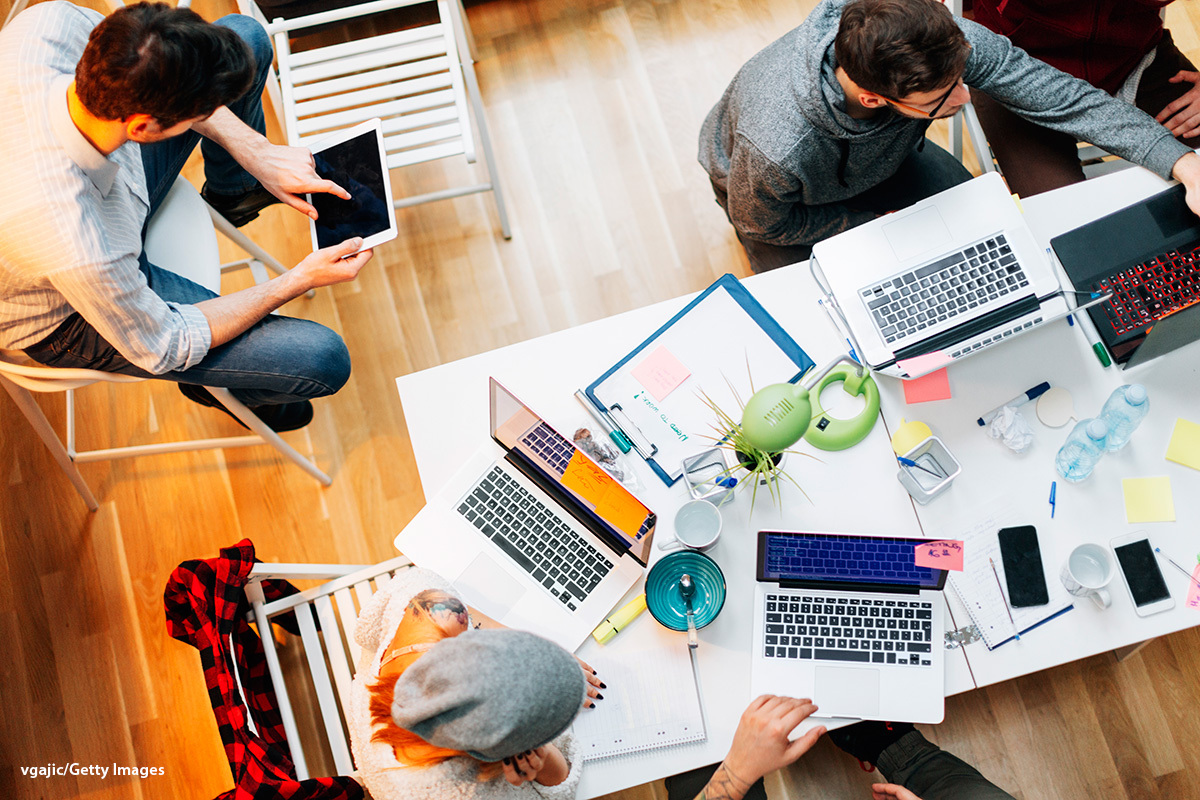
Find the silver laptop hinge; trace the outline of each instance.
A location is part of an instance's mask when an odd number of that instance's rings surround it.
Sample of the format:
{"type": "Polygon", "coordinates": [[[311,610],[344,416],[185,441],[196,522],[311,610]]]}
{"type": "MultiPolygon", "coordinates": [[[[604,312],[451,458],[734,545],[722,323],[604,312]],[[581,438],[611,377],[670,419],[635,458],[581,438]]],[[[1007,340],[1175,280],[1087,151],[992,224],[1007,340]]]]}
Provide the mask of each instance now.
{"type": "Polygon", "coordinates": [[[956,649],[982,639],[980,632],[977,626],[973,624],[956,630],[945,632],[945,649],[950,650],[956,649]]]}

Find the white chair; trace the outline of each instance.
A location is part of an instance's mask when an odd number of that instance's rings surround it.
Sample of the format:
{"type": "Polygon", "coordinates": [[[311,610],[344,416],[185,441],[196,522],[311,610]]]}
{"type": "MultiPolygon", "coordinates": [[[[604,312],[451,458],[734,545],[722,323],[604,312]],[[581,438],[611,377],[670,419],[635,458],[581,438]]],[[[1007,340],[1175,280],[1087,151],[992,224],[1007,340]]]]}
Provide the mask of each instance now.
{"type": "MultiPolygon", "coordinates": [[[[226,389],[210,387],[210,392],[253,432],[248,435],[80,451],[76,447],[74,390],[96,382],[121,383],[141,382],[141,378],[87,369],[63,369],[41,366],[18,352],[0,351],[0,381],[92,511],[99,506],[75,464],[173,452],[269,444],[324,485],[331,485],[331,478],[291,447],[226,389]],[[31,393],[66,392],[66,443],[60,440],[31,393]]],[[[265,265],[280,273],[285,268],[211,209],[187,181],[179,177],[150,223],[144,248],[152,262],[219,293],[221,271],[249,266],[256,279],[265,275],[265,265]],[[252,252],[250,258],[221,265],[216,237],[208,218],[236,235],[231,237],[252,252]]]]}
{"type": "Polygon", "coordinates": [[[376,15],[429,0],[380,0],[287,20],[278,18],[268,23],[252,0],[239,0],[239,10],[260,20],[273,37],[278,65],[279,94],[269,91],[290,145],[303,145],[373,117],[382,117],[388,170],[459,155],[474,164],[477,156],[472,117],[478,128],[478,141],[488,176],[487,181],[394,200],[397,208],[489,191],[493,194],[504,239],[512,236],[471,55],[473,45],[459,0],[436,0],[438,22],[293,53],[291,38],[319,26],[376,15]]]}
{"type": "Polygon", "coordinates": [[[354,769],[344,723],[344,709],[349,700],[350,685],[362,651],[352,638],[359,610],[397,572],[412,565],[407,558],[401,556],[374,566],[303,564],[257,564],[244,590],[251,606],[250,617],[262,637],[265,656],[298,779],[304,780],[310,777],[269,621],[272,617],[291,611],[296,613],[307,664],[318,702],[322,723],[337,775],[349,775],[354,769]],[[268,579],[319,579],[330,581],[311,590],[266,603],[260,583],[268,579]]]}

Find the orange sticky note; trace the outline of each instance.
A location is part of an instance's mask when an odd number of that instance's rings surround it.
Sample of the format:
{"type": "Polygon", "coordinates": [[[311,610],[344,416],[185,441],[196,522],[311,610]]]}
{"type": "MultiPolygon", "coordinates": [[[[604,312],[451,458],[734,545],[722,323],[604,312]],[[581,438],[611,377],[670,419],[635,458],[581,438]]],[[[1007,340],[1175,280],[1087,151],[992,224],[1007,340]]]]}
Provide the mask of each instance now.
{"type": "Polygon", "coordinates": [[[950,389],[947,370],[945,368],[916,379],[903,381],[905,402],[909,404],[950,399],[952,395],[950,389]]]}
{"type": "Polygon", "coordinates": [[[691,375],[690,371],[664,346],[661,345],[631,371],[632,375],[659,403],[691,375]]]}
{"type": "Polygon", "coordinates": [[[1188,608],[1200,610],[1200,587],[1197,582],[1200,582],[1200,565],[1198,563],[1191,576],[1192,579],[1190,583],[1186,606],[1188,608]]]}
{"type": "Polygon", "coordinates": [[[562,480],[563,485],[580,495],[583,499],[592,504],[597,514],[615,527],[631,536],[636,536],[649,511],[642,504],[617,483],[615,479],[578,449],[569,461],[562,480]]]}
{"type": "Polygon", "coordinates": [[[963,571],[963,562],[964,554],[962,541],[954,540],[943,540],[918,544],[915,549],[915,562],[917,566],[946,570],[963,571]]]}

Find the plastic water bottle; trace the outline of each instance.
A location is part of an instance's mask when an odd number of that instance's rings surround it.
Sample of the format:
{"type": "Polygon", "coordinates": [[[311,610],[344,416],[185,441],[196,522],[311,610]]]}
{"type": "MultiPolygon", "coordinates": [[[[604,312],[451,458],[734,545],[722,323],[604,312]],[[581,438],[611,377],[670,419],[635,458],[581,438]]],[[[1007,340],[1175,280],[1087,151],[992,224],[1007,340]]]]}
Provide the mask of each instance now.
{"type": "Polygon", "coordinates": [[[1110,452],[1122,449],[1128,442],[1133,432],[1149,412],[1148,396],[1145,387],[1141,383],[1118,387],[1108,398],[1103,407],[1100,418],[1107,423],[1109,430],[1107,448],[1110,452]]]}
{"type": "Polygon", "coordinates": [[[1071,482],[1080,482],[1090,476],[1099,460],[1106,450],[1106,442],[1108,435],[1108,426],[1102,419],[1086,419],[1078,423],[1071,432],[1056,456],[1055,465],[1059,475],[1071,482]]]}

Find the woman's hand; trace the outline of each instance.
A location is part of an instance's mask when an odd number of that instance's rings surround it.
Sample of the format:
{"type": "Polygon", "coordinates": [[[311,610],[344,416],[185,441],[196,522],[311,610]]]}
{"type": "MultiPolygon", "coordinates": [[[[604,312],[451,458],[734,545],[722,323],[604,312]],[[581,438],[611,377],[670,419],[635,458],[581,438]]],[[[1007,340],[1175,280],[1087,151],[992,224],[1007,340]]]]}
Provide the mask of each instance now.
{"type": "Polygon", "coordinates": [[[514,786],[520,786],[527,782],[537,782],[542,785],[551,786],[557,785],[567,778],[569,767],[561,753],[555,745],[549,744],[503,760],[503,773],[506,780],[514,786]]]}
{"type": "Polygon", "coordinates": [[[582,669],[587,682],[586,693],[583,702],[583,708],[594,708],[596,700],[602,700],[603,696],[599,690],[607,688],[606,684],[600,680],[595,671],[592,667],[577,656],[575,657],[582,669]]]}

